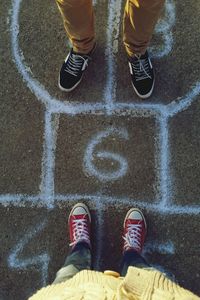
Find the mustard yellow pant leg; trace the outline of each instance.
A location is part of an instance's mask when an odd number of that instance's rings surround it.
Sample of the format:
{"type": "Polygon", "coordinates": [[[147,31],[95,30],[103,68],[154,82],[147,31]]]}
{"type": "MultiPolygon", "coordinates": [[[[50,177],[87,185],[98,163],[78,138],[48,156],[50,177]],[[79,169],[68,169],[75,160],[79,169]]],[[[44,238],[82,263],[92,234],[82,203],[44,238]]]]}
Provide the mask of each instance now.
{"type": "Polygon", "coordinates": [[[135,54],[144,54],[148,46],[151,39],[154,28],[157,22],[161,12],[164,5],[165,0],[127,0],[124,13],[123,24],[123,40],[126,51],[129,56],[133,56],[135,54]]]}
{"type": "Polygon", "coordinates": [[[72,45],[75,52],[86,54],[91,51],[93,47],[95,42],[94,25],[94,15],[92,3],[92,0],[56,0],[57,4],[62,16],[66,33],[71,42],[72,45]]]}

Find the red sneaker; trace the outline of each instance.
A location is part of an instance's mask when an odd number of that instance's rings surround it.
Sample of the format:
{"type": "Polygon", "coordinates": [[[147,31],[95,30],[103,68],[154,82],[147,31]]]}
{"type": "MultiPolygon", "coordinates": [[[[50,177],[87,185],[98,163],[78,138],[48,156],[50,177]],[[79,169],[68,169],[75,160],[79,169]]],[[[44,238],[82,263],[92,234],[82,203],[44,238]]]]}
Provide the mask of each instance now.
{"type": "Polygon", "coordinates": [[[124,221],[124,227],[123,240],[124,238],[123,252],[130,250],[134,250],[138,252],[140,254],[142,251],[145,239],[147,227],[145,219],[142,213],[139,209],[133,208],[128,211],[124,221]]]}
{"type": "Polygon", "coordinates": [[[77,203],[72,209],[69,216],[68,221],[69,230],[70,236],[70,246],[72,246],[72,250],[76,245],[77,243],[81,242],[85,242],[91,247],[90,237],[91,225],[91,216],[89,211],[86,205],[82,203],[77,203]]]}

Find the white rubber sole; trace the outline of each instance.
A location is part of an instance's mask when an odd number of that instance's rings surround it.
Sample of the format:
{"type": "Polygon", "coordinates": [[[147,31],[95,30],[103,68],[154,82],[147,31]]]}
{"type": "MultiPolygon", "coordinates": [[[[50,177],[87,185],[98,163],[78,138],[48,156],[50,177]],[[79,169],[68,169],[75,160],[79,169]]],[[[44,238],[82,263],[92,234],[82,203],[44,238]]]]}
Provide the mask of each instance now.
{"type": "Polygon", "coordinates": [[[131,82],[134,90],[137,96],[141,98],[142,99],[146,99],[150,97],[151,96],[154,89],[155,82],[155,78],[151,89],[148,94],[144,95],[141,95],[136,89],[133,84],[133,82],[131,82]]]}
{"type": "Polygon", "coordinates": [[[59,75],[58,82],[58,86],[61,91],[66,92],[71,92],[72,91],[81,83],[83,75],[81,78],[71,89],[67,89],[63,88],[60,84],[60,73],[59,75]]]}

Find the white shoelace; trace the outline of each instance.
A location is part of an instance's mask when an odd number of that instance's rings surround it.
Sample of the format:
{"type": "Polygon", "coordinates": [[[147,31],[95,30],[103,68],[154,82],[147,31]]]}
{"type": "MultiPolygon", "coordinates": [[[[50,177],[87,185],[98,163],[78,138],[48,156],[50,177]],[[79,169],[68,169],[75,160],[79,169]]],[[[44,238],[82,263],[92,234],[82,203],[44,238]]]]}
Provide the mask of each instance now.
{"type": "Polygon", "coordinates": [[[76,219],[78,220],[73,220],[72,227],[73,225],[73,238],[74,242],[70,243],[70,246],[74,246],[78,241],[82,241],[83,240],[87,242],[88,243],[90,243],[89,235],[87,225],[87,220],[85,219],[76,219]]]}
{"type": "Polygon", "coordinates": [[[124,245],[124,251],[128,250],[129,248],[133,248],[139,251],[141,250],[141,238],[142,228],[142,224],[128,224],[127,232],[123,238],[125,242],[124,245]]]}
{"type": "Polygon", "coordinates": [[[151,79],[152,78],[150,74],[150,69],[149,64],[151,67],[151,64],[148,58],[141,59],[141,57],[137,55],[135,55],[137,59],[137,60],[131,62],[131,65],[133,68],[135,76],[135,80],[138,81],[149,78],[151,79]]]}
{"type": "Polygon", "coordinates": [[[90,58],[85,58],[80,55],[75,54],[71,53],[70,53],[66,60],[67,65],[66,66],[65,71],[71,74],[72,75],[77,77],[79,74],[79,72],[85,70],[85,69],[88,65],[88,59],[90,58]]]}

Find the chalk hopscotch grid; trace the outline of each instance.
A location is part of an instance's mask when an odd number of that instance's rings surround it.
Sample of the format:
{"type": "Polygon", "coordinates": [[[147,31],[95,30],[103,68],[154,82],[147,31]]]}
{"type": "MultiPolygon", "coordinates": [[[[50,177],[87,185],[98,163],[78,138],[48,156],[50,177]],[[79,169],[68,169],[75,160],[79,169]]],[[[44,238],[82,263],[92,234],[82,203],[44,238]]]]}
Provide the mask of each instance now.
{"type": "MultiPolygon", "coordinates": [[[[109,13],[107,31],[107,46],[105,51],[108,63],[108,78],[104,94],[106,99],[101,103],[99,102],[90,104],[74,103],[76,104],[64,103],[57,99],[53,98],[37,80],[32,78],[27,69],[24,63],[23,54],[19,47],[18,39],[19,31],[19,17],[20,7],[22,0],[13,0],[13,13],[11,23],[11,40],[13,56],[19,71],[27,85],[40,101],[46,106],[45,119],[44,150],[42,166],[42,178],[40,188],[41,193],[33,198],[26,195],[0,195],[0,202],[6,206],[10,203],[20,206],[20,198],[37,205],[36,198],[40,199],[39,204],[52,208],[58,198],[54,193],[54,175],[55,161],[56,135],[59,125],[55,126],[53,119],[53,114],[63,114],[74,115],[81,114],[122,115],[130,115],[138,117],[146,117],[155,116],[158,125],[157,132],[159,142],[158,161],[159,166],[158,171],[157,178],[160,179],[158,183],[158,194],[156,204],[150,205],[146,200],[146,207],[150,209],[156,207],[158,212],[163,213],[169,213],[170,208],[173,212],[188,213],[188,207],[176,206],[171,203],[172,195],[170,179],[169,160],[170,156],[169,141],[169,119],[190,106],[190,105],[200,93],[200,82],[197,82],[195,87],[190,90],[188,94],[177,102],[176,99],[167,105],[160,104],[144,103],[140,104],[115,102],[116,98],[115,73],[115,58],[113,54],[117,52],[118,45],[112,46],[113,34],[115,33],[114,41],[116,41],[119,35],[119,30],[122,2],[121,0],[113,0],[109,2],[109,13]]],[[[170,30],[175,22],[175,7],[173,1],[168,0],[166,3],[166,20],[161,20],[160,25],[156,27],[156,32],[163,33],[165,45],[164,49],[154,55],[160,57],[169,53],[172,48],[173,37],[170,30]]],[[[189,211],[198,214],[200,211],[200,206],[191,206],[189,211]]],[[[72,199],[74,195],[65,195],[66,200],[72,199]]],[[[127,202],[133,203],[135,199],[127,199],[127,202]]],[[[134,202],[140,206],[142,202],[138,200],[134,202]]],[[[94,200],[95,195],[86,195],[94,200]]],[[[59,124],[59,115],[56,120],[59,124]]],[[[107,199],[112,198],[101,196],[107,199]]]]}
{"type": "MultiPolygon", "coordinates": [[[[104,101],[90,104],[91,103],[65,103],[51,96],[39,82],[31,76],[24,62],[23,54],[19,46],[18,38],[19,32],[19,13],[22,0],[13,0],[13,6],[11,22],[11,41],[13,57],[18,70],[27,86],[46,107],[42,167],[41,182],[39,195],[34,195],[10,194],[0,195],[0,203],[6,206],[11,204],[20,208],[29,204],[36,207],[46,207],[50,209],[57,204],[68,201],[75,202],[82,200],[88,200],[94,203],[99,213],[97,216],[98,220],[97,236],[99,236],[97,241],[98,247],[97,260],[96,265],[99,266],[102,245],[101,240],[103,224],[103,209],[105,205],[112,204],[116,207],[126,205],[135,205],[142,208],[162,214],[174,215],[179,214],[198,215],[200,212],[200,205],[176,205],[172,203],[173,196],[171,187],[170,172],[169,164],[170,160],[169,123],[170,119],[180,112],[188,108],[200,93],[200,82],[197,82],[193,88],[183,97],[177,102],[177,98],[168,105],[148,103],[146,102],[141,104],[131,103],[116,102],[115,58],[114,54],[117,53],[118,45],[119,28],[122,4],[122,0],[111,0],[108,5],[109,13],[107,32],[107,44],[105,52],[107,59],[108,66],[107,81],[104,92],[104,101]],[[145,199],[132,199],[125,197],[114,197],[98,194],[54,194],[54,180],[55,156],[57,133],[59,126],[59,118],[60,114],[65,114],[74,116],[80,114],[105,115],[111,115],[116,116],[129,115],[135,117],[154,117],[157,123],[157,145],[156,149],[157,159],[157,187],[158,193],[156,197],[155,203],[150,203],[145,199]]],[[[165,10],[166,10],[165,17],[156,27],[156,32],[163,35],[164,45],[163,49],[156,51],[152,48],[155,57],[159,58],[169,54],[172,48],[173,40],[171,29],[175,23],[175,6],[172,0],[167,0],[165,10]]],[[[11,254],[9,258],[9,266],[15,268],[22,268],[34,263],[41,264],[40,256],[33,258],[33,261],[24,260],[20,262],[17,257],[28,240],[34,236],[33,232],[26,236],[24,241],[20,241],[11,254]]],[[[42,270],[42,281],[45,282],[47,275],[49,257],[47,255],[45,265],[42,270]]],[[[169,253],[173,253],[173,246],[170,242],[162,247],[169,253]]],[[[41,223],[35,230],[36,233],[42,230],[46,223],[41,223]]],[[[150,244],[147,248],[152,248],[150,244]]]]}

